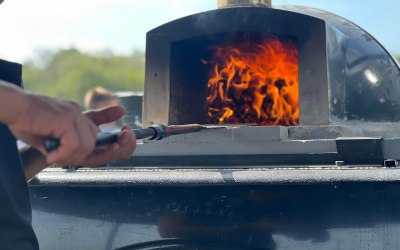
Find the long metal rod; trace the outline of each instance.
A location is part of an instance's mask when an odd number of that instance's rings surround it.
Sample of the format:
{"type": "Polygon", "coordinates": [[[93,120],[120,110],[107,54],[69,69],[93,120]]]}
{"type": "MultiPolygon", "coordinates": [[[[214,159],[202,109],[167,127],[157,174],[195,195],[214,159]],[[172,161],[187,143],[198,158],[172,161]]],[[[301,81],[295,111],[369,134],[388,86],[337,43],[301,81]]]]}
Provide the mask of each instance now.
{"type": "MultiPolygon", "coordinates": [[[[135,133],[137,139],[142,139],[159,140],[168,136],[189,133],[194,133],[206,128],[206,127],[198,124],[180,125],[168,126],[157,124],[150,127],[141,129],[135,129],[131,130],[135,133]]],[[[96,138],[96,146],[112,143],[116,142],[121,132],[120,131],[116,132],[103,132],[98,134],[96,138]]],[[[50,152],[58,148],[60,144],[59,139],[54,138],[50,138],[45,140],[44,144],[46,151],[50,152]]]]}

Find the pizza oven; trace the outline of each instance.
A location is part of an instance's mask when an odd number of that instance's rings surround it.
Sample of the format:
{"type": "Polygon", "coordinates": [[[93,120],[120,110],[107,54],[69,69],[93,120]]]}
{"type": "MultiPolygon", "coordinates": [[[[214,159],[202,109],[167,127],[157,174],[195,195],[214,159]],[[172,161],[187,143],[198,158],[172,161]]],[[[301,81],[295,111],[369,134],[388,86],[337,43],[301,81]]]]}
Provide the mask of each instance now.
{"type": "Polygon", "coordinates": [[[211,124],[236,124],[302,126],[323,126],[348,124],[356,122],[397,122],[400,118],[400,101],[397,97],[400,93],[399,67],[388,53],[372,36],[351,22],[328,12],[307,7],[285,6],[271,8],[266,5],[243,4],[243,1],[220,1],[225,7],[181,18],[157,27],[147,33],[144,111],[144,125],[150,125],[155,123],[172,124],[186,124],[190,123],[211,124]],[[231,3],[239,2],[239,6],[231,3]]]}
{"type": "MultiPolygon", "coordinates": [[[[385,149],[395,146],[381,138],[396,138],[400,133],[400,98],[400,70],[396,62],[380,43],[369,34],[352,22],[331,13],[313,8],[296,6],[270,6],[270,1],[234,1],[220,1],[218,9],[187,16],[164,24],[147,32],[145,86],[143,109],[143,125],[148,126],[158,123],[172,125],[197,123],[224,127],[215,131],[200,133],[149,144],[154,145],[165,144],[179,146],[174,152],[159,151],[161,155],[172,154],[180,158],[190,155],[240,155],[241,159],[247,155],[277,155],[284,158],[294,152],[313,156],[328,152],[336,155],[331,158],[324,156],[322,163],[333,163],[344,158],[348,162],[380,163],[385,158],[398,157],[396,152],[384,153],[385,149]],[[353,153],[345,157],[339,157],[341,150],[343,155],[350,148],[368,148],[368,157],[361,152],[355,161],[353,153]],[[335,140],[330,146],[321,146],[322,140],[335,140]],[[355,141],[355,146],[348,145],[349,141],[355,141]]],[[[141,147],[145,155],[152,155],[155,150],[141,147]]],[[[294,163],[277,159],[271,162],[294,163]]]]}

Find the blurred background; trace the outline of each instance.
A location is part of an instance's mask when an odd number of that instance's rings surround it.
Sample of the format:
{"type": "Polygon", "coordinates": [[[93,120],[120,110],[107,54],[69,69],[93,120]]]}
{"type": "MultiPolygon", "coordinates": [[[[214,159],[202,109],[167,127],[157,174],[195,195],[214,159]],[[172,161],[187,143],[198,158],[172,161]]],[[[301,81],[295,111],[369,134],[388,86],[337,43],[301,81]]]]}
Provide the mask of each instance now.
{"type": "MultiPolygon", "coordinates": [[[[86,92],[96,86],[101,86],[113,92],[129,91],[138,92],[143,91],[144,75],[144,60],[146,32],[169,21],[188,15],[217,8],[217,0],[87,0],[43,0],[39,1],[25,0],[6,0],[0,7],[0,58],[24,64],[23,76],[25,89],[64,99],[73,100],[83,104],[83,98],[86,92]]],[[[400,21],[400,1],[396,0],[368,1],[362,0],[273,0],[273,5],[300,5],[318,8],[335,13],[354,22],[366,30],[376,38],[394,55],[400,56],[400,32],[396,32],[400,21]]]]}

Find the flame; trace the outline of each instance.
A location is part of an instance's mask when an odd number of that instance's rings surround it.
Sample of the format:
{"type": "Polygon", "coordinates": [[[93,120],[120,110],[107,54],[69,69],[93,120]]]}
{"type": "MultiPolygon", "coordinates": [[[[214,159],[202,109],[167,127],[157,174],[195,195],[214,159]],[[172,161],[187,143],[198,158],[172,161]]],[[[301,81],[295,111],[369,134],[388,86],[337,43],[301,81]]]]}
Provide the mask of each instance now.
{"type": "Polygon", "coordinates": [[[208,82],[209,93],[207,98],[208,110],[207,123],[217,124],[226,123],[252,123],[260,125],[298,125],[299,121],[298,92],[298,52],[296,43],[292,41],[282,41],[272,36],[263,39],[260,43],[243,42],[239,44],[217,48],[211,61],[203,61],[211,66],[212,70],[208,82]]]}

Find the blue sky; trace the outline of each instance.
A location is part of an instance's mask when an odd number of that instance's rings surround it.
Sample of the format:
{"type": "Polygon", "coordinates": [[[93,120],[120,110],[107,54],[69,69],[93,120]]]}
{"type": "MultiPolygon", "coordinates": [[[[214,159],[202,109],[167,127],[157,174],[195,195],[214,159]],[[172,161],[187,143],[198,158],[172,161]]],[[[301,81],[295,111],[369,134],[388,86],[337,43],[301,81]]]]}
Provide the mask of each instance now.
{"type": "MultiPolygon", "coordinates": [[[[168,21],[198,12],[215,9],[217,5],[217,0],[78,0],[42,0],[38,1],[26,0],[6,0],[0,7],[0,29],[1,33],[0,48],[0,58],[20,62],[33,57],[39,50],[76,47],[84,51],[90,52],[108,49],[120,54],[129,54],[135,49],[145,50],[145,33],[149,30],[168,21]]],[[[367,1],[363,0],[273,0],[274,5],[288,4],[309,6],[326,10],[340,15],[356,23],[373,35],[394,54],[400,54],[400,34],[399,30],[400,18],[400,1],[396,0],[367,1]]]]}

